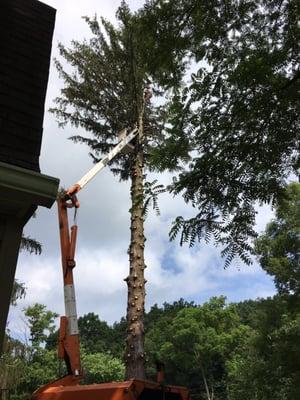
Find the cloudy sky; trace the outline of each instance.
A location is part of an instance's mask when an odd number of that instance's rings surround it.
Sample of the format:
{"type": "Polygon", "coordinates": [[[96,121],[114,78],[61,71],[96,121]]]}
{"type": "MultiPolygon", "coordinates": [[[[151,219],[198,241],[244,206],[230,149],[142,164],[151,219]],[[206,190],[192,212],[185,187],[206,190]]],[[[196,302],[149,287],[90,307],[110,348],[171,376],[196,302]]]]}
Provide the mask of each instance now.
{"type": "MultiPolygon", "coordinates": [[[[178,241],[170,243],[168,239],[168,233],[172,220],[178,215],[186,215],[190,211],[180,198],[174,198],[166,194],[161,197],[160,204],[161,213],[160,218],[151,213],[146,222],[146,278],[148,279],[146,305],[147,310],[155,303],[171,302],[180,298],[201,303],[213,296],[226,295],[229,301],[236,301],[250,298],[265,297],[274,294],[274,285],[255,262],[251,267],[240,264],[233,264],[228,270],[223,268],[224,261],[220,257],[220,250],[210,245],[198,245],[191,249],[187,247],[180,247],[178,241]]],[[[81,205],[78,216],[79,232],[76,261],[77,265],[74,271],[77,297],[78,314],[82,315],[88,312],[97,313],[101,319],[113,323],[126,313],[126,286],[122,279],[127,275],[128,263],[127,249],[129,242],[129,187],[127,183],[121,183],[107,170],[100,173],[79,195],[81,205]]],[[[21,339],[24,332],[24,323],[21,310],[28,305],[37,302],[44,304],[50,309],[60,314],[64,314],[62,276],[61,271],[57,216],[55,203],[51,210],[39,208],[36,219],[30,220],[25,229],[25,233],[39,240],[43,245],[42,256],[37,256],[20,253],[17,269],[17,279],[25,283],[27,290],[27,297],[19,303],[19,307],[10,309],[9,328],[21,339]]],[[[54,99],[59,93],[62,84],[51,61],[51,65],[45,111],[43,143],[40,160],[41,171],[45,174],[60,178],[62,186],[68,187],[80,179],[92,165],[87,146],[74,144],[66,139],[75,133],[74,128],[59,129],[54,116],[47,112],[54,99]]],[[[81,17],[85,15],[92,16],[96,13],[114,22],[114,15],[120,0],[86,0],[82,2],[70,0],[44,0],[45,3],[57,9],[56,23],[53,41],[52,58],[57,56],[57,45],[59,41],[66,45],[73,39],[81,40],[89,37],[89,30],[81,17]]],[[[259,211],[257,229],[261,231],[272,215],[268,207],[259,211]]],[[[143,5],[143,0],[132,0],[128,2],[133,10],[143,5]]],[[[167,174],[157,177],[163,183],[168,183],[171,177],[167,174]]]]}

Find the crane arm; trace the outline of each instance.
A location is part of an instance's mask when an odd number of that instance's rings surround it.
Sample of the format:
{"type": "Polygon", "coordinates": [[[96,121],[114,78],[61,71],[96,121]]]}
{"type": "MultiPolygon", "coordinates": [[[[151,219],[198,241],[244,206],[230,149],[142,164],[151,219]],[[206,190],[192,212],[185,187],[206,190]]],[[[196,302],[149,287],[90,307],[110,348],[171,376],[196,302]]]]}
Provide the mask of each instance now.
{"type": "Polygon", "coordinates": [[[99,172],[120,152],[129,144],[138,133],[138,128],[134,128],[128,135],[124,136],[114,148],[92,168],[75,184],[66,191],[67,196],[71,197],[77,193],[99,172]]]}
{"type": "Polygon", "coordinates": [[[76,305],[75,290],[73,278],[73,269],[76,265],[75,260],[75,251],[77,232],[77,225],[73,225],[69,230],[68,215],[68,208],[79,208],[79,203],[77,199],[76,194],[121,151],[124,150],[138,133],[138,129],[134,128],[128,135],[126,129],[122,131],[119,143],[103,158],[74,185],[66,191],[65,195],[57,198],[58,211],[60,235],[61,252],[64,286],[65,316],[61,317],[58,352],[59,358],[64,359],[67,367],[68,376],[73,377],[72,384],[77,384],[82,375],[80,356],[80,349],[76,305]]]}

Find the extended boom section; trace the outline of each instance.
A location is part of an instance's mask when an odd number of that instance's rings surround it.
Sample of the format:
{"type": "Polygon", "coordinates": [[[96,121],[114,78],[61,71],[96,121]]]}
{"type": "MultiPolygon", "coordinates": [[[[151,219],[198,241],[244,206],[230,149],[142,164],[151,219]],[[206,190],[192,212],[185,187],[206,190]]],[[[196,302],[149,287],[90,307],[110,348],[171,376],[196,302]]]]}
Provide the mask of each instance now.
{"type": "Polygon", "coordinates": [[[68,208],[76,206],[75,199],[70,203],[64,198],[57,198],[58,209],[59,225],[60,234],[61,254],[64,288],[65,316],[61,317],[60,326],[59,343],[58,352],[59,358],[64,359],[67,367],[68,374],[77,377],[81,376],[80,354],[79,343],[79,336],[77,316],[75,292],[73,276],[73,269],[76,264],[74,260],[78,226],[74,224],[69,232],[68,215],[67,216],[68,208]]]}
{"type": "Polygon", "coordinates": [[[130,143],[138,133],[138,128],[134,128],[127,136],[126,133],[126,128],[124,131],[125,135],[121,136],[121,139],[117,145],[91,169],[74,185],[67,191],[67,195],[71,196],[77,193],[98,173],[117,155],[128,147],[130,143]]]}

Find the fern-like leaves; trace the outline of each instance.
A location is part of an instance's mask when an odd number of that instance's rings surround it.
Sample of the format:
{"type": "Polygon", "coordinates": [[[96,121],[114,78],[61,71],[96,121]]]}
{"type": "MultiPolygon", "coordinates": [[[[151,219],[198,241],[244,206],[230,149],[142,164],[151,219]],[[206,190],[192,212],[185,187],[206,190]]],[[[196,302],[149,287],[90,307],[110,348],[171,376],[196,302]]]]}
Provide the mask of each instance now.
{"type": "Polygon", "coordinates": [[[33,254],[40,255],[42,251],[42,244],[35,239],[28,237],[30,236],[26,237],[23,234],[22,236],[20,246],[20,251],[24,251],[23,250],[27,251],[31,254],[33,254]]]}
{"type": "Polygon", "coordinates": [[[157,216],[160,215],[160,210],[158,204],[158,196],[166,191],[165,187],[161,184],[157,184],[157,183],[159,181],[155,180],[151,182],[145,182],[144,187],[144,197],[143,214],[146,218],[147,217],[149,209],[152,205],[152,208],[155,212],[157,216]]]}

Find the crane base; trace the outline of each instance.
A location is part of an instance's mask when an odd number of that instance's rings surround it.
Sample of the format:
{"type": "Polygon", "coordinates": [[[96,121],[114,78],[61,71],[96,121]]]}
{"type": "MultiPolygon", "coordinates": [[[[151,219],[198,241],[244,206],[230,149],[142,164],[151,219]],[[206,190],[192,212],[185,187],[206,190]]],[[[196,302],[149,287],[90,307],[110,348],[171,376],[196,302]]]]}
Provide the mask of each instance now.
{"type": "Polygon", "coordinates": [[[144,380],[133,379],[129,381],[87,385],[79,385],[78,381],[67,381],[73,377],[66,377],[66,378],[46,385],[37,390],[32,396],[32,400],[189,400],[189,393],[188,388],[176,386],[163,386],[158,383],[144,380]]]}

